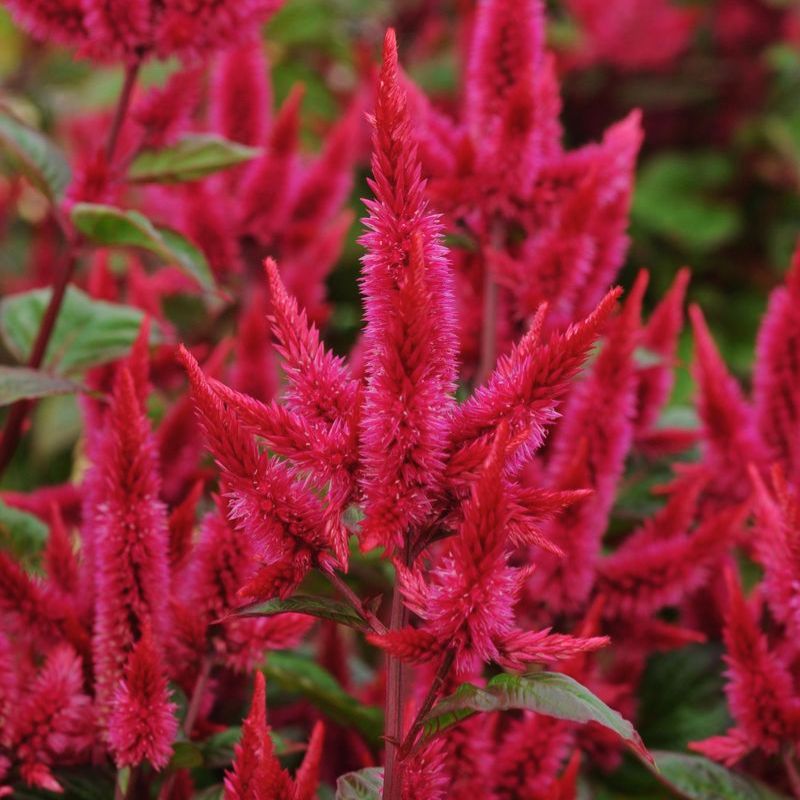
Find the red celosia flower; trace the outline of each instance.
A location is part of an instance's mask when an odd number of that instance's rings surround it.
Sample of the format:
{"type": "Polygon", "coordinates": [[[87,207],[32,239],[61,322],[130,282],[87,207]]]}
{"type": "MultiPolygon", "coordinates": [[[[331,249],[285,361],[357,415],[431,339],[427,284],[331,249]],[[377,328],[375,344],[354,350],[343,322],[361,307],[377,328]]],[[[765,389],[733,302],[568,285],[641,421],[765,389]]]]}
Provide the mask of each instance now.
{"type": "Polygon", "coordinates": [[[100,472],[95,509],[96,609],[94,639],[96,694],[101,714],[107,714],[118,684],[123,677],[129,657],[146,626],[150,626],[157,648],[167,631],[168,539],[166,511],[159,497],[160,483],[155,445],[129,368],[122,365],[117,374],[103,442],[97,456],[97,467],[100,472]]]}
{"type": "Polygon", "coordinates": [[[514,622],[514,608],[529,570],[511,567],[506,525],[508,513],[502,478],[507,432],[502,429],[465,506],[459,531],[436,563],[426,580],[420,572],[398,567],[401,584],[408,607],[424,621],[420,629],[404,629],[370,637],[373,642],[406,660],[424,661],[447,649],[454,650],[456,671],[471,671],[481,663],[494,662],[514,668],[536,661],[551,663],[586,649],[595,649],[608,643],[604,637],[582,640],[560,635],[549,635],[547,630],[528,632],[517,629],[514,622]]]}
{"type": "Polygon", "coordinates": [[[621,313],[614,321],[604,346],[586,378],[575,388],[565,407],[563,423],[559,426],[547,467],[551,484],[560,488],[587,486],[594,490],[590,497],[572,506],[547,529],[545,534],[567,553],[566,559],[547,558],[539,574],[534,577],[532,594],[542,593],[553,609],[575,609],[585,602],[591,590],[602,537],[627,453],[632,443],[635,412],[636,375],[633,357],[640,335],[640,310],[647,279],[646,273],[641,273],[621,313]]]}
{"type": "Polygon", "coordinates": [[[108,737],[110,749],[118,766],[136,766],[146,760],[156,769],[161,769],[167,764],[172,752],[172,743],[177,731],[178,723],[174,713],[177,706],[170,701],[166,677],[161,659],[153,641],[149,626],[146,625],[141,637],[129,655],[124,677],[118,686],[113,697],[108,722],[108,737]]]}
{"type": "Polygon", "coordinates": [[[426,518],[444,471],[450,413],[455,382],[456,343],[451,279],[437,219],[426,207],[405,93],[399,83],[396,46],[392,30],[385,39],[384,60],[376,102],[372,186],[376,199],[366,203],[371,215],[364,222],[370,230],[361,240],[367,249],[362,277],[366,319],[365,344],[366,389],[361,420],[364,506],[362,536],[366,546],[401,547],[405,530],[426,518]]]}
{"type": "Polygon", "coordinates": [[[695,351],[694,373],[698,386],[698,409],[703,425],[703,466],[713,478],[706,490],[711,504],[739,502],[750,494],[750,483],[747,473],[748,464],[762,466],[765,462],[765,455],[752,410],[736,380],[729,374],[714,344],[699,307],[693,306],[689,311],[695,337],[695,351]]]}
{"type": "Polygon", "coordinates": [[[691,748],[728,763],[738,760],[748,751],[758,749],[768,754],[776,754],[784,743],[796,742],[800,733],[800,699],[796,696],[792,674],[784,660],[769,648],[765,635],[759,631],[752,613],[732,572],[728,570],[726,574],[728,593],[728,606],[724,637],[727,651],[726,660],[728,666],[726,692],[736,727],[723,738],[715,737],[706,742],[691,743],[691,748]]]}
{"type": "Polygon", "coordinates": [[[775,290],[770,297],[769,304],[759,331],[754,366],[754,402],[756,421],[760,434],[771,458],[777,460],[794,483],[800,481],[800,366],[796,355],[800,350],[800,324],[796,310],[800,301],[800,244],[796,251],[784,286],[775,290]]]}
{"type": "Polygon", "coordinates": [[[79,46],[84,53],[100,60],[107,60],[111,57],[132,61],[150,55],[165,57],[171,55],[194,56],[225,47],[252,36],[260,24],[280,6],[280,0],[149,0],[35,0],[8,0],[8,4],[20,22],[36,37],[79,46]]]}
{"type": "Polygon", "coordinates": [[[225,800],[313,800],[317,789],[319,765],[324,737],[324,727],[318,722],[313,731],[303,762],[294,779],[281,767],[274,753],[266,717],[265,694],[265,681],[262,673],[256,672],[254,693],[250,712],[243,725],[241,741],[236,746],[233,767],[225,776],[225,800]]]}
{"type": "Polygon", "coordinates": [[[26,690],[13,710],[13,723],[9,737],[9,748],[19,765],[20,775],[27,784],[55,791],[62,790],[49,769],[53,764],[68,764],[85,756],[93,740],[94,726],[90,699],[83,691],[83,673],[81,660],[69,646],[61,645],[52,649],[39,673],[30,681],[26,690]]]}
{"type": "Polygon", "coordinates": [[[667,66],[685,50],[696,27],[699,17],[695,10],[664,0],[566,0],[567,8],[576,19],[581,29],[580,45],[574,57],[579,66],[601,60],[627,70],[655,69],[667,66]]]}
{"type": "Polygon", "coordinates": [[[789,640],[797,642],[800,635],[800,552],[800,505],[797,494],[798,488],[787,486],[778,469],[773,474],[774,494],[769,491],[756,471],[752,469],[752,477],[755,484],[755,516],[756,520],[754,542],[755,556],[764,568],[764,595],[775,618],[786,626],[789,640]]]}

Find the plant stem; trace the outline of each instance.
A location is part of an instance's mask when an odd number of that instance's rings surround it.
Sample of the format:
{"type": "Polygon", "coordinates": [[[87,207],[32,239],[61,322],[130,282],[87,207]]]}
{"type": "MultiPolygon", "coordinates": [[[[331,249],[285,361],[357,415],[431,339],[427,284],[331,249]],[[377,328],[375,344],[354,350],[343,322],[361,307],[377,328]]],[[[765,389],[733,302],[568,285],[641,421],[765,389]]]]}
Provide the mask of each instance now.
{"type": "MultiPolygon", "coordinates": [[[[183,734],[187,740],[191,740],[191,733],[196,722],[214,663],[212,655],[207,655],[202,658],[199,671],[182,726],[183,734]]],[[[177,774],[173,771],[164,781],[158,794],[159,800],[166,800],[170,796],[177,774]]]]}
{"type": "MultiPolygon", "coordinates": [[[[57,282],[53,288],[50,300],[42,320],[27,366],[37,370],[41,365],[54,329],[60,309],[77,262],[77,255],[74,245],[70,244],[65,263],[57,282]]],[[[0,476],[3,473],[17,448],[25,420],[33,404],[31,400],[25,399],[14,404],[11,408],[0,441],[0,476]]]]}
{"type": "Polygon", "coordinates": [[[200,668],[186,714],[183,725],[183,731],[187,739],[191,739],[191,733],[198,716],[208,682],[214,663],[212,656],[206,654],[201,662],[200,668]]]}
{"type": "MultiPolygon", "coordinates": [[[[67,249],[63,266],[52,289],[50,300],[42,320],[27,366],[37,370],[41,365],[56,324],[67,289],[71,281],[77,261],[78,238],[62,217],[60,209],[55,208],[54,213],[57,221],[67,237],[67,249]]],[[[24,399],[11,406],[0,440],[0,475],[1,477],[12,458],[18,446],[26,419],[33,405],[33,401],[24,399]]],[[[121,129],[128,112],[140,64],[138,60],[126,66],[125,80],[119,98],[105,148],[107,163],[111,166],[116,150],[121,129]]]]}
{"type": "Polygon", "coordinates": [[[373,612],[369,610],[342,578],[332,569],[324,571],[332,584],[362,618],[369,623],[373,631],[378,634],[383,634],[387,632],[387,628],[373,612]]]}
{"type": "Polygon", "coordinates": [[[134,88],[140,67],[140,61],[136,60],[126,65],[125,80],[117,104],[105,148],[106,160],[108,167],[112,165],[121,130],[129,110],[134,88]]]}
{"type": "Polygon", "coordinates": [[[452,667],[455,656],[455,649],[448,649],[443,655],[431,686],[425,698],[422,703],[414,721],[411,726],[400,749],[400,757],[404,758],[413,750],[419,733],[423,726],[425,718],[438,698],[452,667]]]}
{"type": "MultiPolygon", "coordinates": [[[[405,687],[405,666],[399,658],[387,652],[387,681],[385,707],[385,758],[383,800],[401,800],[400,754],[399,750],[403,734],[402,728],[405,687]]],[[[409,614],[404,602],[397,578],[393,590],[389,631],[395,631],[405,627],[408,622],[409,614]]],[[[402,555],[403,563],[409,564],[409,546],[407,542],[402,555]]]]}

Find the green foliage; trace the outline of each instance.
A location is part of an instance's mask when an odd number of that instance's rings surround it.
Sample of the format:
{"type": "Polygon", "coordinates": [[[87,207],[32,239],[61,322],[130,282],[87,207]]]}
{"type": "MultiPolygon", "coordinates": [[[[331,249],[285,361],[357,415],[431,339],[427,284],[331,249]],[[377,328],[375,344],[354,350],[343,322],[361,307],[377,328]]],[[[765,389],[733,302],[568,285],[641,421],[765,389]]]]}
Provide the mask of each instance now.
{"type": "MultiPolygon", "coordinates": [[[[139,309],[92,299],[77,287],[69,286],[44,359],[43,367],[59,375],[73,375],[93,366],[115,360],[126,354],[139,334],[144,314],[139,309]]],[[[9,351],[22,363],[28,360],[43,317],[50,300],[51,292],[49,288],[12,295],[0,301],[0,335],[9,351]]],[[[154,327],[151,331],[151,341],[156,342],[159,338],[158,332],[154,327]]]]}
{"type": "Polygon", "coordinates": [[[11,507],[0,501],[0,548],[9,552],[23,563],[30,565],[36,562],[41,551],[46,543],[48,535],[48,527],[33,515],[11,507]]]}
{"type": "Polygon", "coordinates": [[[660,749],[684,750],[690,741],[697,741],[722,732],[729,726],[726,701],[723,690],[723,666],[720,647],[711,645],[696,645],[653,656],[649,659],[641,684],[640,705],[637,716],[637,728],[649,746],[660,749]]]}
{"type": "Polygon", "coordinates": [[[665,153],[651,159],[641,170],[638,176],[632,213],[635,221],[644,228],[680,245],[690,251],[701,253],[717,248],[733,239],[740,231],[742,223],[738,209],[722,197],[722,193],[734,176],[732,163],[724,155],[714,152],[688,153],[665,153]]]}
{"type": "Polygon", "coordinates": [[[62,377],[37,370],[21,367],[0,366],[0,406],[8,405],[25,398],[40,398],[56,395],[73,393],[80,389],[79,385],[62,377]]]}
{"type": "Polygon", "coordinates": [[[56,145],[40,132],[26,125],[19,120],[5,107],[0,104],[0,151],[9,159],[13,166],[21,171],[47,196],[53,201],[59,201],[71,178],[71,173],[68,163],[56,145]]]}
{"type": "Polygon", "coordinates": [[[337,781],[335,800],[381,800],[383,784],[383,768],[371,767],[343,775],[337,781]]]}
{"type": "Polygon", "coordinates": [[[649,758],[641,740],[631,724],[578,682],[564,674],[552,672],[539,672],[523,675],[499,674],[490,680],[484,690],[470,683],[463,683],[454,693],[437,703],[425,719],[424,736],[430,738],[478,712],[489,712],[515,709],[532,711],[549,716],[580,723],[594,722],[617,734],[638,754],[645,759],[649,758]]]}
{"type": "Polygon", "coordinates": [[[368,627],[363,619],[347,604],[329,598],[317,596],[295,595],[286,599],[274,598],[265,602],[258,603],[240,608],[230,615],[234,617],[254,617],[271,616],[288,612],[304,614],[333,621],[355,628],[364,630],[368,627]]]}
{"type": "Polygon", "coordinates": [[[784,796],[777,794],[760,782],[733,772],[701,756],[661,751],[657,751],[653,753],[662,781],[686,800],[788,800],[784,796]]]}
{"type": "Polygon", "coordinates": [[[146,150],[139,153],[130,166],[128,176],[131,181],[142,183],[152,182],[159,183],[172,183],[198,180],[209,175],[246,162],[260,155],[262,151],[256,148],[245,146],[216,135],[206,134],[187,134],[172,145],[156,150],[146,150]]]}
{"type": "Polygon", "coordinates": [[[262,669],[268,680],[274,682],[287,693],[303,696],[333,720],[343,725],[355,728],[370,743],[377,744],[383,732],[383,713],[381,709],[363,704],[346,692],[332,675],[314,661],[297,653],[283,652],[274,652],[269,654],[266,662],[262,669]]]}
{"type": "Polygon", "coordinates": [[[97,244],[115,247],[133,246],[152,252],[166,263],[175,265],[197,281],[200,286],[207,290],[214,289],[214,278],[204,254],[183,236],[170,228],[156,226],[142,214],[133,210],[125,210],[102,204],[78,203],[73,208],[71,216],[76,228],[89,239],[97,244]]]}

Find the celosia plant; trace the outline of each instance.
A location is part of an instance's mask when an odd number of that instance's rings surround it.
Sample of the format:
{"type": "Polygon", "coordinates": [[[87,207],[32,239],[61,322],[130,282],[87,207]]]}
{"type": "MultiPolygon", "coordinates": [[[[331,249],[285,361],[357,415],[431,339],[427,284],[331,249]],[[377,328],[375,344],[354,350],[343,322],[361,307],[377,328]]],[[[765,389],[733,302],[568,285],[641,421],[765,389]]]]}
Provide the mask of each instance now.
{"type": "MultiPolygon", "coordinates": [[[[394,30],[385,34],[380,70],[363,65],[313,156],[301,147],[303,89],[296,85],[274,113],[267,57],[254,32],[278,3],[8,2],[17,19],[36,35],[73,46],[94,60],[123,60],[127,75],[114,114],[70,117],[59,126],[71,157],[2,105],[0,147],[11,156],[15,184],[49,210],[33,229],[30,273],[4,283],[0,331],[15,365],[0,367],[0,397],[9,407],[0,441],[0,469],[14,469],[26,455],[33,403],[55,395],[79,394],[83,434],[66,483],[2,492],[0,568],[0,796],[263,800],[476,798],[554,800],[609,796],[628,773],[649,797],[800,797],[800,589],[797,440],[800,433],[800,254],[770,301],[759,333],[752,399],[728,371],[698,306],[691,307],[698,425],[674,424],[665,413],[675,381],[689,271],[682,270],[648,315],[646,271],[626,291],[613,286],[625,256],[634,166],[642,135],[637,111],[608,130],[601,143],[564,148],[556,60],[545,50],[545,8],[539,0],[488,0],[463,7],[463,101],[439,106],[401,71],[394,30]],[[323,336],[332,310],[324,284],[352,228],[347,197],[369,152],[366,215],[359,226],[364,329],[346,357],[335,353],[323,336]],[[651,711],[669,678],[687,695],[709,680],[717,702],[712,718],[667,737],[668,708],[651,711]],[[160,87],[143,88],[140,62],[174,53],[185,59],[160,87]]],[[[694,15],[661,2],[648,20],[660,47],[626,46],[644,6],[631,2],[613,23],[599,3],[568,4],[594,37],[577,60],[616,57],[622,67],[663,64],[684,46],[694,15]]]]}

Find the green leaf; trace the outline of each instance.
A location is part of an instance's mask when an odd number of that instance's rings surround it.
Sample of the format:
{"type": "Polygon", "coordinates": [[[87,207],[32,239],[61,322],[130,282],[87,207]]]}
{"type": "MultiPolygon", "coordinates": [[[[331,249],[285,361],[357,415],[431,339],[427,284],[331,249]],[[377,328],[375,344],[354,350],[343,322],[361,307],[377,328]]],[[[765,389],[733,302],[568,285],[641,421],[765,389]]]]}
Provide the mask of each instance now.
{"type": "Polygon", "coordinates": [[[383,733],[383,713],[381,709],[363,704],[347,693],[330,673],[313,661],[300,655],[287,652],[274,652],[269,654],[266,663],[262,669],[267,678],[277,684],[286,692],[302,695],[329,717],[342,725],[354,727],[371,743],[377,743],[383,733]]]}
{"type": "Polygon", "coordinates": [[[260,155],[262,151],[257,148],[248,147],[216,135],[206,134],[188,134],[170,146],[156,150],[147,150],[140,153],[134,160],[129,170],[129,180],[136,182],[149,182],[168,183],[192,181],[248,161],[260,155]]]}
{"type": "Polygon", "coordinates": [[[424,738],[429,738],[476,713],[521,709],[579,723],[595,722],[617,734],[644,760],[652,761],[640,738],[631,724],[582,685],[566,675],[554,672],[539,672],[524,675],[500,674],[491,679],[484,690],[470,683],[462,684],[454,693],[437,703],[425,718],[424,738]]]}
{"type": "Polygon", "coordinates": [[[735,773],[718,764],[700,756],[654,750],[653,755],[659,771],[659,779],[666,785],[687,800],[788,800],[785,796],[776,793],[759,781],[735,773]]]}
{"type": "Polygon", "coordinates": [[[247,606],[238,609],[229,616],[234,617],[255,617],[270,616],[285,613],[299,613],[330,620],[358,629],[368,629],[366,623],[352,607],[346,604],[326,597],[316,596],[296,595],[284,600],[277,598],[247,606]]]}
{"type": "Polygon", "coordinates": [[[348,773],[339,777],[336,786],[336,800],[381,800],[383,787],[383,768],[375,767],[370,767],[357,771],[348,773]]]}
{"type": "Polygon", "coordinates": [[[188,741],[179,741],[174,743],[172,756],[169,763],[170,769],[178,769],[185,768],[189,769],[201,766],[204,760],[202,751],[195,743],[188,741]]]}
{"type": "Polygon", "coordinates": [[[721,197],[734,175],[733,163],[715,151],[690,154],[665,153],[652,158],[644,166],[637,181],[632,212],[632,218],[646,229],[695,252],[709,251],[733,239],[742,228],[742,218],[736,207],[721,197]]]}
{"type": "Polygon", "coordinates": [[[35,561],[47,541],[48,535],[48,527],[33,515],[11,507],[0,501],[0,547],[22,560],[28,562],[35,561]]]}
{"type": "Polygon", "coordinates": [[[684,750],[689,742],[704,739],[723,732],[730,726],[724,689],[722,648],[716,645],[702,644],[682,648],[670,652],[654,654],[648,660],[639,688],[639,707],[637,713],[637,729],[650,747],[663,750],[684,750]]]}
{"type": "MultiPolygon", "coordinates": [[[[44,360],[43,366],[60,374],[72,374],[92,366],[112,361],[126,354],[138,335],[143,319],[143,312],[132,307],[92,299],[79,289],[70,286],[67,290],[44,360]]],[[[12,295],[0,301],[0,335],[8,348],[19,361],[24,362],[28,360],[43,317],[50,300],[51,292],[49,288],[12,295]]],[[[157,342],[160,338],[155,326],[151,331],[151,342],[157,342]]]]}
{"type": "Polygon", "coordinates": [[[81,389],[79,385],[65,378],[25,367],[18,367],[0,366],[0,406],[10,405],[20,399],[39,398],[56,395],[75,393],[81,389]]]}
{"type": "Polygon", "coordinates": [[[93,242],[106,246],[128,246],[139,247],[155,254],[166,262],[177,266],[194,279],[206,290],[214,290],[214,279],[205,256],[198,248],[174,230],[164,227],[157,227],[145,216],[134,210],[126,210],[102,204],[78,203],[72,208],[71,217],[77,229],[93,242]]]}
{"type": "Polygon", "coordinates": [[[22,123],[4,108],[0,106],[0,148],[10,159],[37,187],[53,201],[58,201],[72,178],[69,166],[59,149],[42,133],[22,123]]]}

